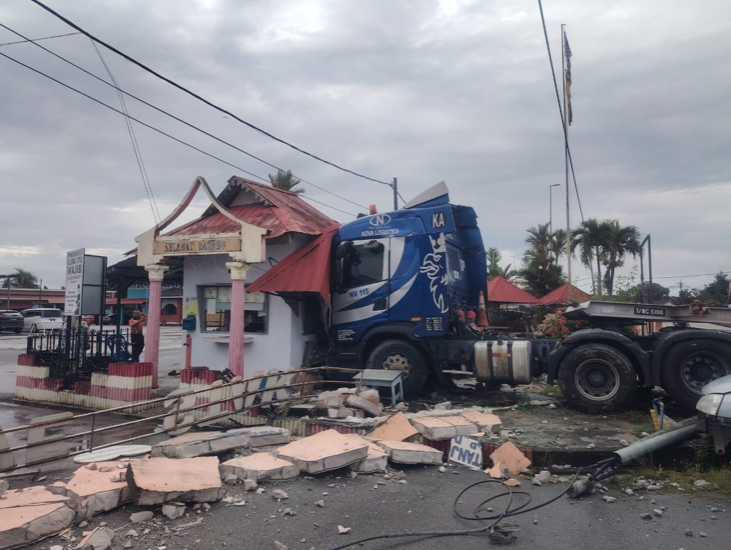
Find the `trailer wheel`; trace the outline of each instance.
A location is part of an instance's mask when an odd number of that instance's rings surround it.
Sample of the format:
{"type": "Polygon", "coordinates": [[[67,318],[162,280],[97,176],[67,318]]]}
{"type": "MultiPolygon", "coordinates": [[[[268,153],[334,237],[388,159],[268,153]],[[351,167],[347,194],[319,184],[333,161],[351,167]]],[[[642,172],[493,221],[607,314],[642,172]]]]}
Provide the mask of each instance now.
{"type": "Polygon", "coordinates": [[[723,376],[731,374],[731,344],[709,340],[695,340],[681,343],[674,346],[670,349],[664,359],[661,373],[663,386],[679,405],[693,411],[698,400],[702,395],[703,387],[714,380],[723,376]]]}
{"type": "Polygon", "coordinates": [[[379,369],[398,370],[402,371],[402,377],[405,395],[413,397],[422,391],[426,383],[429,372],[428,364],[422,353],[414,346],[408,342],[399,340],[386,340],[377,345],[370,353],[365,368],[372,369],[379,369]]]}
{"type": "Polygon", "coordinates": [[[631,362],[622,352],[610,346],[596,343],[590,343],[579,346],[568,353],[561,363],[558,378],[562,392],[570,404],[583,412],[596,413],[622,409],[632,401],[637,387],[637,375],[631,362]]]}

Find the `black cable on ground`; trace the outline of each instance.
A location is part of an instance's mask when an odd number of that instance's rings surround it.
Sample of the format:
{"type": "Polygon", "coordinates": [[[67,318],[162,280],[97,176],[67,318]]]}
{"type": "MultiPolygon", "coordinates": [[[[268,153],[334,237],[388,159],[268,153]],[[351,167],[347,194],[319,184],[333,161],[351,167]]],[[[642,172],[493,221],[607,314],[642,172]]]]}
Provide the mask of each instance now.
{"type": "Polygon", "coordinates": [[[494,520],[488,525],[478,528],[455,530],[427,531],[400,533],[394,533],[374,536],[347,543],[330,549],[331,550],[341,550],[378,540],[412,538],[430,538],[484,534],[496,535],[497,542],[510,538],[512,533],[518,530],[518,526],[510,525],[500,526],[499,524],[503,519],[534,511],[544,507],[556,501],[566,495],[572,487],[581,473],[598,467],[602,463],[598,463],[587,467],[579,468],[566,489],[555,497],[530,508],[526,508],[531,502],[531,495],[524,491],[515,491],[504,481],[490,478],[470,484],[458,494],[453,503],[453,509],[456,516],[461,519],[469,521],[485,521],[494,520]],[[460,500],[469,492],[478,487],[497,483],[507,490],[491,496],[478,504],[470,516],[459,511],[460,500]],[[481,511],[486,509],[486,505],[500,498],[507,498],[507,502],[502,512],[490,515],[481,515],[481,511]],[[525,495],[527,498],[526,502],[514,508],[512,507],[514,495],[525,495]]]}

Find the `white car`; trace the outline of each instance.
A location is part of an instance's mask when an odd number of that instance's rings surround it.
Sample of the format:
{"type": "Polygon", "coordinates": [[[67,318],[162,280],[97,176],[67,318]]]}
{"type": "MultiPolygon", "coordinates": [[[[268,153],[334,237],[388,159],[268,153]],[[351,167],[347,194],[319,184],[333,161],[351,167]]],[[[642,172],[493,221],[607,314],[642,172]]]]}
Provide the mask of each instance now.
{"type": "Polygon", "coordinates": [[[21,311],[21,314],[24,318],[24,326],[23,330],[26,332],[34,332],[44,330],[62,329],[63,319],[61,310],[56,308],[34,308],[21,311]]]}

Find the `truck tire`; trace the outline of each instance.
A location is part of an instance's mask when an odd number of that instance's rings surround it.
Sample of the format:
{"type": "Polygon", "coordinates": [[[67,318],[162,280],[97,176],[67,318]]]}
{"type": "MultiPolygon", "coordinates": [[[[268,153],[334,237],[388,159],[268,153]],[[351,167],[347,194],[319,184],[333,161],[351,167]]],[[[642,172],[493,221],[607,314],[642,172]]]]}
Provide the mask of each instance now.
{"type": "Polygon", "coordinates": [[[703,339],[682,342],[671,347],[664,358],[661,373],[663,387],[681,407],[694,411],[698,400],[702,395],[702,388],[712,381],[723,376],[731,374],[731,345],[724,342],[703,339]]]}
{"type": "Polygon", "coordinates": [[[559,384],[566,399],[573,407],[581,411],[591,413],[599,413],[623,409],[632,402],[637,388],[637,376],[634,368],[627,356],[617,349],[608,345],[596,343],[589,343],[577,347],[568,353],[561,363],[558,376],[559,384]]]}
{"type": "Polygon", "coordinates": [[[376,346],[369,354],[366,365],[366,369],[401,369],[405,396],[412,397],[417,395],[424,389],[429,373],[429,367],[427,361],[419,350],[409,342],[400,340],[385,340],[376,346]]]}

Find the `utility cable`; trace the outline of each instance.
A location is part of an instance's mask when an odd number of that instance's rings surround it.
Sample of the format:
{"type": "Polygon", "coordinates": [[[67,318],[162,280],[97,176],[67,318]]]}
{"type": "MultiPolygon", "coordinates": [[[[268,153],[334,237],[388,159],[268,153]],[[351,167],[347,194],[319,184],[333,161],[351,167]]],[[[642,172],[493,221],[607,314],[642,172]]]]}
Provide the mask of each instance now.
{"type": "Polygon", "coordinates": [[[565,146],[567,150],[571,169],[572,176],[582,221],[584,221],[584,216],[574,169],[564,118],[562,110],[561,103],[554,66],[552,59],[551,51],[546,26],[541,0],[538,0],[538,2],[543,29],[552,75],[559,112],[562,124],[562,130],[564,134],[565,146]]]}
{"type": "MultiPolygon", "coordinates": [[[[42,76],[97,103],[154,131],[220,162],[258,179],[264,182],[268,182],[268,179],[253,173],[203,150],[193,145],[171,135],[163,131],[101,101],[65,83],[6,54],[0,52],[1,56],[42,76]]],[[[351,216],[356,217],[354,214],[326,204],[311,198],[302,196],[303,198],[351,216]]]]}
{"type": "MultiPolygon", "coordinates": [[[[49,49],[34,43],[37,46],[50,54],[108,86],[115,88],[120,92],[161,113],[203,134],[268,166],[275,169],[285,171],[280,167],[269,162],[232,144],[150,103],[118,87],[62,56],[49,49]]],[[[296,177],[303,183],[314,187],[322,191],[356,206],[367,210],[367,207],[328,190],[325,188],[304,179],[295,174],[292,174],[296,177]]],[[[22,34],[1,23],[1,27],[21,37],[25,38],[22,34]]]]}
{"type": "Polygon", "coordinates": [[[44,37],[33,39],[26,38],[22,40],[10,42],[0,44],[0,47],[17,44],[30,42],[35,43],[38,41],[70,36],[81,34],[78,32],[69,33],[51,36],[44,37]]]}
{"type": "Polygon", "coordinates": [[[124,118],[131,141],[137,163],[148,198],[156,225],[159,225],[161,218],[153,192],[152,187],[136,137],[132,124],[129,118],[129,114],[124,97],[112,72],[95,42],[90,41],[100,59],[107,73],[113,82],[123,110],[126,115],[124,118]]]}
{"type": "Polygon", "coordinates": [[[355,176],[391,187],[391,183],[370,177],[341,166],[318,156],[280,138],[245,120],[239,117],[172,80],[166,77],[107,43],[101,40],[38,0],[29,0],[94,41],[110,50],[158,78],[222,113],[228,115],[243,124],[278,142],[314,159],[355,176]]]}

